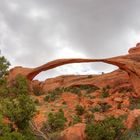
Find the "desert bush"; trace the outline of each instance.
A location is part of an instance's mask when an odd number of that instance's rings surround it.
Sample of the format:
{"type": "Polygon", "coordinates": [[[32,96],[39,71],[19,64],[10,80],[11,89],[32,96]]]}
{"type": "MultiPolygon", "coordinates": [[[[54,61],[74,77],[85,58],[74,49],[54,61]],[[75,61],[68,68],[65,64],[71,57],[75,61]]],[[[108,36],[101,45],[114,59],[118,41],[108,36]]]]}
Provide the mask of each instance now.
{"type": "Polygon", "coordinates": [[[99,89],[97,86],[85,85],[81,85],[78,87],[82,90],[85,90],[87,94],[88,93],[94,92],[99,89]]]}
{"type": "Polygon", "coordinates": [[[29,126],[29,122],[31,121],[33,116],[35,112],[35,106],[29,95],[30,95],[29,92],[30,94],[28,83],[26,78],[20,75],[18,75],[14,80],[10,87],[7,83],[6,77],[5,77],[8,72],[9,63],[4,57],[0,57],[0,98],[1,96],[0,105],[0,140],[40,140],[40,138],[36,138],[32,132],[29,126]],[[9,122],[5,123],[3,121],[5,118],[9,120],[9,122]],[[24,132],[26,131],[27,133],[24,132]]]}
{"type": "Polygon", "coordinates": [[[103,112],[108,111],[108,108],[109,110],[112,106],[107,103],[100,103],[99,105],[95,106],[91,106],[89,109],[89,111],[93,112],[91,113],[99,112],[103,112]]]}
{"type": "Polygon", "coordinates": [[[3,77],[8,74],[8,69],[10,65],[9,61],[3,56],[0,56],[0,79],[1,81],[3,77]]]}
{"type": "Polygon", "coordinates": [[[101,106],[99,105],[95,105],[97,106],[92,106],[89,108],[89,112],[90,111],[93,113],[97,112],[101,112],[102,110],[101,106]]]}
{"type": "Polygon", "coordinates": [[[45,132],[50,132],[50,133],[58,131],[63,130],[65,126],[65,124],[67,120],[64,115],[64,113],[62,110],[54,113],[49,113],[48,115],[48,119],[47,120],[43,125],[42,130],[45,132]]]}
{"type": "Polygon", "coordinates": [[[7,117],[19,127],[17,128],[23,129],[29,126],[29,122],[32,118],[34,115],[35,111],[35,107],[34,103],[28,96],[24,95],[18,95],[20,96],[16,99],[10,100],[12,99],[5,99],[2,104],[3,110],[2,110],[4,114],[4,115],[9,116],[7,117]]]}
{"type": "Polygon", "coordinates": [[[72,115],[72,119],[73,119],[71,123],[69,124],[72,125],[82,122],[82,120],[78,115],[74,115],[73,117],[72,115]]]}
{"type": "Polygon", "coordinates": [[[103,121],[96,124],[92,123],[86,125],[85,132],[87,136],[87,139],[90,140],[120,140],[121,136],[122,138],[123,132],[123,131],[125,128],[123,124],[121,119],[119,118],[109,117],[111,118],[108,118],[104,120],[103,121]]]}
{"type": "Polygon", "coordinates": [[[101,93],[101,98],[105,98],[109,97],[109,87],[107,86],[105,87],[103,87],[101,93]]]}
{"type": "Polygon", "coordinates": [[[76,113],[78,115],[83,115],[85,111],[84,107],[80,105],[76,105],[76,109],[75,107],[76,113]]]}
{"type": "Polygon", "coordinates": [[[48,92],[46,96],[45,95],[44,100],[49,102],[52,101],[56,100],[59,96],[59,94],[60,96],[63,91],[63,88],[61,91],[61,88],[57,88],[53,90],[48,92]]]}
{"type": "Polygon", "coordinates": [[[2,104],[4,109],[3,112],[5,115],[9,117],[9,119],[13,122],[21,129],[25,128],[29,126],[29,122],[32,118],[34,116],[35,110],[35,105],[33,101],[29,96],[29,91],[28,84],[26,78],[20,75],[16,77],[16,81],[13,88],[14,88],[15,94],[16,92],[16,97],[12,98],[10,97],[4,100],[3,99],[3,104],[2,104]]]}

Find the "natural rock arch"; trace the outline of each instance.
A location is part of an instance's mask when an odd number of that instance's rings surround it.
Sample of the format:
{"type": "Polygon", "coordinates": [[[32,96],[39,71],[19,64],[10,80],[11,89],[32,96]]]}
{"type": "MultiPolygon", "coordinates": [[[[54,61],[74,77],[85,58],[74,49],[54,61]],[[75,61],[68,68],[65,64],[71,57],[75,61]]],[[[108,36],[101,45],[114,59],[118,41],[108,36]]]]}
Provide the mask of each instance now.
{"type": "Polygon", "coordinates": [[[127,72],[130,78],[130,82],[131,81],[137,95],[138,96],[140,97],[140,43],[139,43],[135,46],[137,47],[132,48],[129,50],[129,54],[115,57],[102,59],[80,59],[82,58],[59,59],[49,62],[41,66],[34,68],[26,68],[18,67],[16,68],[18,72],[16,74],[12,74],[13,68],[11,71],[11,76],[9,73],[9,78],[13,79],[13,77],[20,73],[21,74],[25,76],[31,81],[32,81],[34,77],[40,73],[40,72],[48,70],[62,65],[73,63],[77,63],[94,62],[103,62],[109,64],[111,64],[117,66],[121,69],[127,72]]]}

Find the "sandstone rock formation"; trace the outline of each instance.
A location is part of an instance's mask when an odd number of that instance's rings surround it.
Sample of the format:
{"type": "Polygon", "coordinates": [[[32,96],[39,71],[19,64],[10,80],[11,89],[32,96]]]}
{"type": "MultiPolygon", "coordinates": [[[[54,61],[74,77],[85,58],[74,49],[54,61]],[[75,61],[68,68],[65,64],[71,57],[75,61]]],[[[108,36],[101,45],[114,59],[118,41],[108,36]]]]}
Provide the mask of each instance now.
{"type": "Polygon", "coordinates": [[[67,129],[63,131],[61,135],[62,135],[62,140],[86,140],[86,137],[84,132],[85,130],[85,124],[84,123],[80,123],[75,125],[71,127],[70,127],[67,129]]]}
{"type": "Polygon", "coordinates": [[[140,45],[139,43],[135,46],[137,47],[132,48],[129,50],[129,54],[116,57],[109,58],[103,59],[60,59],[49,62],[48,63],[36,68],[24,68],[20,67],[12,69],[10,72],[9,77],[8,79],[10,80],[14,79],[17,74],[21,74],[26,76],[29,80],[33,80],[33,78],[41,72],[44,71],[60,66],[66,64],[73,63],[77,63],[94,62],[102,62],[114,65],[120,67],[118,68],[124,71],[128,74],[130,80],[135,90],[137,98],[138,97],[140,97],[140,84],[139,86],[140,80],[140,45]]]}

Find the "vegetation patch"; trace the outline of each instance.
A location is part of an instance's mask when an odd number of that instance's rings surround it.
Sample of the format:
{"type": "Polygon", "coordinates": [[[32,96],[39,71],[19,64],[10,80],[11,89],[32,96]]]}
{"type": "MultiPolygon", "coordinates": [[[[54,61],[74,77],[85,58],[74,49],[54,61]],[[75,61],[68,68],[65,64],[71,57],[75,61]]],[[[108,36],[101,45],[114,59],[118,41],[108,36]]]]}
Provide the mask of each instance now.
{"type": "Polygon", "coordinates": [[[101,98],[105,98],[109,97],[109,91],[110,87],[108,86],[104,87],[103,87],[101,91],[101,98]]]}
{"type": "Polygon", "coordinates": [[[43,124],[42,131],[46,133],[47,132],[51,133],[63,130],[65,126],[65,124],[67,120],[64,115],[64,112],[61,110],[57,111],[59,112],[52,113],[52,112],[48,114],[48,118],[46,122],[43,124]]]}
{"type": "Polygon", "coordinates": [[[85,111],[84,107],[80,105],[76,105],[76,109],[75,107],[76,113],[78,115],[83,115],[85,111]]]}
{"type": "Polygon", "coordinates": [[[130,92],[134,92],[134,89],[131,87],[122,87],[119,89],[119,93],[125,93],[130,92]]]}
{"type": "Polygon", "coordinates": [[[92,106],[89,108],[89,112],[90,111],[93,113],[97,112],[101,112],[102,110],[101,106],[99,105],[95,105],[97,106],[92,106]]]}
{"type": "MultiPolygon", "coordinates": [[[[87,92],[85,93],[90,93],[95,91],[99,89],[98,87],[89,85],[79,85],[81,86],[77,86],[67,87],[57,88],[51,91],[47,92],[47,94],[44,99],[44,100],[49,102],[52,101],[53,101],[59,98],[59,97],[62,93],[67,92],[73,93],[79,96],[80,98],[81,94],[81,90],[85,90],[87,92]]],[[[92,96],[90,96],[90,98],[95,98],[92,96]]]]}
{"type": "Polygon", "coordinates": [[[123,124],[121,119],[119,118],[115,119],[117,118],[109,117],[111,118],[108,118],[103,121],[96,124],[92,123],[86,125],[85,134],[86,132],[87,138],[89,140],[120,140],[120,138],[121,138],[123,134],[123,129],[124,131],[125,127],[123,124]]]}
{"type": "Polygon", "coordinates": [[[74,115],[73,117],[72,115],[72,120],[73,118],[72,122],[69,123],[69,126],[82,122],[82,120],[79,115],[74,115]]]}
{"type": "Polygon", "coordinates": [[[140,109],[140,99],[138,98],[131,97],[130,100],[130,105],[129,109],[131,110],[136,109],[140,109]]]}

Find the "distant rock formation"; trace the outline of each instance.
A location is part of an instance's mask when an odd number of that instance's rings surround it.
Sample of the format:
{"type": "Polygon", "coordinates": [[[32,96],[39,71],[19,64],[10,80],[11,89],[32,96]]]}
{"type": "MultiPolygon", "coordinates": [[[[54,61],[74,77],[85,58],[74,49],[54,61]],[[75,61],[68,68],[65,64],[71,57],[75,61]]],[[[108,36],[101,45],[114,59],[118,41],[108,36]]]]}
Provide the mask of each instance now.
{"type": "MultiPolygon", "coordinates": [[[[17,74],[21,74],[25,76],[31,81],[32,81],[34,77],[40,73],[40,72],[55,68],[56,67],[67,64],[74,63],[78,63],[95,62],[102,62],[110,64],[117,66],[118,66],[118,68],[124,71],[128,74],[130,80],[135,90],[136,95],[134,96],[140,97],[140,43],[139,43],[135,46],[137,47],[132,48],[127,52],[130,52],[126,55],[119,56],[110,58],[100,59],[82,59],[78,58],[74,59],[75,58],[69,59],[58,59],[47,63],[41,66],[34,68],[30,68],[16,67],[10,70],[10,72],[8,78],[9,81],[13,80],[17,74]]],[[[116,74],[116,78],[121,78],[117,76],[116,74]]]]}

